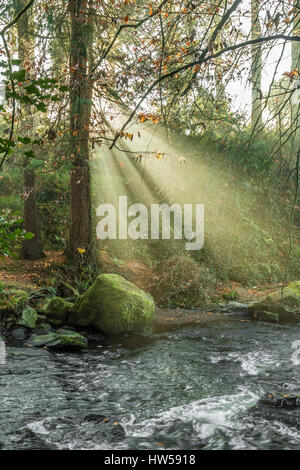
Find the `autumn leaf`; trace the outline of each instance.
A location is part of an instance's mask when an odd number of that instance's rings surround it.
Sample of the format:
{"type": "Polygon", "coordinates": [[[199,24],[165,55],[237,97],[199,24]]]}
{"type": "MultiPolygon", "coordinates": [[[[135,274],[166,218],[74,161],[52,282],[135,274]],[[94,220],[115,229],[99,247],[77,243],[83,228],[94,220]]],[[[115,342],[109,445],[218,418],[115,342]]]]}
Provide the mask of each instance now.
{"type": "Polygon", "coordinates": [[[140,114],[139,117],[140,122],[142,123],[148,120],[147,116],[143,114],[140,114]]]}

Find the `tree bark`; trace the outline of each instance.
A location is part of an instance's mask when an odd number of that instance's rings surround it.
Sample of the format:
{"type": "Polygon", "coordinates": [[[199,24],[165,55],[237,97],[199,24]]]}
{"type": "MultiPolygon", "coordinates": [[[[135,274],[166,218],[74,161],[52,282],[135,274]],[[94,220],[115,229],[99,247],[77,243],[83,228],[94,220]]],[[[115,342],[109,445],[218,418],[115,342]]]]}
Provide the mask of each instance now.
{"type": "MultiPolygon", "coordinates": [[[[262,96],[261,85],[262,59],[262,55],[261,44],[256,45],[252,46],[252,57],[251,72],[252,94],[252,114],[251,118],[252,122],[252,130],[259,131],[262,127],[262,96]]],[[[259,17],[259,0],[251,0],[251,32],[252,40],[258,39],[261,35],[261,29],[259,17]]]]}
{"type": "MultiPolygon", "coordinates": [[[[26,156],[24,159],[24,180],[23,191],[25,196],[24,203],[24,231],[33,233],[34,237],[29,240],[23,240],[21,249],[19,254],[20,258],[33,260],[45,257],[45,255],[42,249],[39,234],[38,211],[36,202],[35,183],[35,171],[27,168],[28,162],[26,156]]],[[[17,24],[18,38],[18,55],[21,62],[20,67],[25,68],[25,63],[32,65],[33,61],[34,42],[31,40],[29,32],[29,10],[27,10],[20,18],[17,24]]],[[[23,125],[30,124],[32,119],[30,106],[26,106],[24,113],[25,115],[22,121],[23,125]]],[[[29,2],[26,0],[16,0],[15,5],[16,13],[22,10],[27,4],[29,2]]]]}
{"type": "Polygon", "coordinates": [[[26,196],[24,202],[24,229],[28,232],[32,232],[35,236],[31,239],[27,240],[23,240],[21,251],[21,258],[26,259],[34,260],[43,258],[45,255],[42,250],[39,238],[39,228],[37,212],[37,207],[35,193],[35,172],[25,167],[24,172],[24,189],[26,196]]]}
{"type": "Polygon", "coordinates": [[[70,216],[71,216],[68,254],[72,261],[81,260],[89,261],[91,255],[92,235],[91,201],[89,157],[89,129],[91,98],[88,80],[88,50],[90,31],[88,8],[88,2],[85,0],[70,0],[70,9],[72,24],[70,50],[70,118],[71,140],[70,144],[73,163],[70,181],[70,216]]]}

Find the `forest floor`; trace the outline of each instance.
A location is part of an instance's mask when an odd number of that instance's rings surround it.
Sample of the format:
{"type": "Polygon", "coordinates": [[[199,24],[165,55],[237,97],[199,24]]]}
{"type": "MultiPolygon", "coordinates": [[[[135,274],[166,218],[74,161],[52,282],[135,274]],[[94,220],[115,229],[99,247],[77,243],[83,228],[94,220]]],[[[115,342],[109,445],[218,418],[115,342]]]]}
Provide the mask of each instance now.
{"type": "MultiPolygon", "coordinates": [[[[9,258],[0,262],[0,281],[6,286],[22,287],[34,290],[38,287],[49,285],[49,277],[54,275],[58,272],[57,268],[64,267],[66,263],[65,257],[63,251],[45,251],[46,256],[43,260],[31,261],[9,258]]],[[[220,297],[228,292],[233,290],[237,292],[239,302],[251,302],[259,299],[265,296],[267,292],[278,289],[279,284],[268,284],[250,287],[252,288],[245,287],[235,282],[220,282],[216,287],[216,295],[220,297]]],[[[151,268],[140,261],[122,261],[117,270],[117,272],[146,291],[151,291],[150,287],[153,282],[154,272],[151,268]]],[[[116,266],[111,270],[108,262],[106,262],[104,271],[109,272],[116,272],[116,266]]],[[[105,260],[105,253],[102,253],[102,260],[105,260]]]]}
{"type": "Polygon", "coordinates": [[[11,257],[0,262],[0,282],[8,286],[16,286],[35,289],[38,287],[44,286],[47,282],[49,274],[49,268],[53,265],[63,265],[65,259],[62,251],[45,251],[46,258],[35,261],[22,260],[11,257]]]}

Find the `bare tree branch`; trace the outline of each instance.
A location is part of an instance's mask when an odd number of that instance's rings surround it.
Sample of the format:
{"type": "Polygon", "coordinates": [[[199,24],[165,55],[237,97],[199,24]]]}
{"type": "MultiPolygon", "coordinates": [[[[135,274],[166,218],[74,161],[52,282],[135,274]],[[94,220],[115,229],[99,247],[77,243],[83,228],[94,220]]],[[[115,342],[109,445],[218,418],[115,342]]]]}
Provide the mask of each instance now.
{"type": "MultiPolygon", "coordinates": [[[[222,55],[227,52],[233,51],[248,46],[271,41],[278,40],[282,39],[286,41],[293,41],[300,42],[300,36],[288,36],[279,34],[277,35],[269,36],[247,41],[225,48],[218,52],[212,55],[207,57],[202,54],[197,60],[188,63],[163,75],[153,82],[148,89],[144,94],[137,104],[127,120],[121,128],[120,133],[122,133],[132,119],[143,102],[152,90],[162,81],[167,79],[188,69],[192,67],[212,60],[222,55]]],[[[119,133],[115,138],[110,148],[111,149],[119,137],[119,133]]],[[[206,48],[206,53],[208,52],[208,48],[206,48]]]]}
{"type": "Polygon", "coordinates": [[[6,31],[16,24],[22,15],[31,7],[35,0],[30,0],[24,8],[17,14],[13,20],[9,23],[0,31],[0,35],[4,35],[6,31]]]}
{"type": "Polygon", "coordinates": [[[107,56],[112,48],[123,29],[130,28],[137,28],[147,21],[152,18],[161,11],[161,8],[170,0],[163,0],[156,10],[153,12],[151,16],[148,16],[142,19],[138,22],[136,23],[126,24],[122,24],[119,28],[112,41],[105,51],[104,52],[99,60],[95,65],[91,71],[91,75],[99,66],[107,56]]]}

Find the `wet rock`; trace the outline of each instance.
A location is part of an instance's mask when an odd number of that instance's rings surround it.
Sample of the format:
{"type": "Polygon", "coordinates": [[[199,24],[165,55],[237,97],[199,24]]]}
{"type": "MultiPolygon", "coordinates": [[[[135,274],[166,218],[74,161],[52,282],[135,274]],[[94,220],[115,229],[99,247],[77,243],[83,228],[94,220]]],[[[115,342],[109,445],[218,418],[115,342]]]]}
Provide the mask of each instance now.
{"type": "Polygon", "coordinates": [[[39,335],[44,335],[48,333],[53,331],[51,326],[49,324],[45,323],[40,323],[34,330],[34,334],[39,335]]]}
{"type": "Polygon", "coordinates": [[[70,313],[69,318],[70,323],[77,326],[91,326],[96,327],[105,334],[122,334],[134,331],[142,331],[151,326],[155,311],[155,305],[151,296],[135,285],[117,274],[105,274],[97,277],[95,281],[85,293],[77,299],[70,313]]]}
{"type": "Polygon", "coordinates": [[[14,329],[10,333],[12,337],[13,338],[20,341],[24,341],[28,337],[30,333],[27,331],[29,331],[26,327],[22,326],[19,327],[14,329]]]}
{"type": "Polygon", "coordinates": [[[48,348],[54,347],[62,345],[61,344],[59,337],[55,332],[48,332],[47,334],[37,335],[35,334],[31,335],[31,336],[27,342],[30,346],[39,347],[50,347],[48,348]]]}
{"type": "Polygon", "coordinates": [[[249,310],[249,304],[239,302],[235,301],[230,301],[228,302],[219,304],[216,310],[219,309],[220,309],[224,312],[226,312],[231,313],[231,312],[235,313],[248,314],[249,310]]]}
{"type": "Polygon", "coordinates": [[[56,331],[59,336],[62,346],[68,347],[72,347],[81,348],[83,349],[87,347],[87,339],[81,334],[75,331],[67,329],[60,329],[56,331]]]}
{"type": "Polygon", "coordinates": [[[10,440],[10,442],[3,445],[3,450],[15,450],[16,448],[19,450],[53,450],[57,447],[43,440],[42,436],[40,436],[30,429],[26,428],[22,428],[11,433],[10,440]]]}
{"type": "Polygon", "coordinates": [[[92,423],[95,425],[99,425],[99,436],[104,437],[105,435],[105,439],[110,441],[114,439],[119,439],[125,437],[125,430],[116,419],[107,418],[103,415],[99,414],[90,414],[84,417],[83,422],[92,423]]]}
{"type": "Polygon", "coordinates": [[[97,422],[99,423],[104,422],[108,419],[103,415],[97,414],[89,414],[84,417],[83,422],[97,422]]]}
{"type": "Polygon", "coordinates": [[[257,402],[255,406],[250,409],[250,414],[255,418],[261,417],[268,420],[275,420],[283,423],[289,425],[300,427],[300,396],[296,395],[280,394],[279,395],[271,393],[262,398],[257,402]]]}
{"type": "Polygon", "coordinates": [[[77,332],[65,329],[61,329],[56,332],[51,331],[46,334],[39,335],[37,334],[32,335],[27,342],[30,346],[39,347],[44,347],[56,349],[83,349],[87,347],[87,341],[85,337],[77,332]]]}
{"type": "Polygon", "coordinates": [[[59,325],[63,323],[67,320],[69,312],[73,306],[73,304],[65,301],[65,300],[59,297],[54,297],[50,299],[50,300],[45,311],[45,314],[48,322],[54,325],[59,325]]]}
{"type": "Polygon", "coordinates": [[[275,322],[300,322],[300,281],[297,281],[290,284],[284,288],[269,294],[266,298],[249,306],[249,311],[252,315],[254,319],[275,322]]]}
{"type": "Polygon", "coordinates": [[[24,326],[28,328],[34,329],[36,325],[37,319],[38,318],[36,310],[30,307],[26,307],[22,312],[20,317],[15,324],[24,326]]]}

